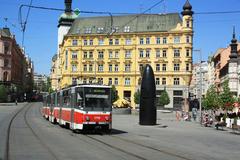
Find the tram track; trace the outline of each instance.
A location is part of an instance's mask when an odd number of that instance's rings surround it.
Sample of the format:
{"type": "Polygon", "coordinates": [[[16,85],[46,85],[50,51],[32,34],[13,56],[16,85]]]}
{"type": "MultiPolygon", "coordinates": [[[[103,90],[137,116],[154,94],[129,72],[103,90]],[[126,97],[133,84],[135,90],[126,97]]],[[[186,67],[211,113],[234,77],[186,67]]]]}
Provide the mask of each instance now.
{"type": "Polygon", "coordinates": [[[177,154],[173,153],[172,152],[161,149],[155,148],[150,146],[135,142],[135,141],[130,140],[116,136],[110,135],[108,136],[113,137],[120,140],[125,142],[134,144],[145,148],[153,150],[159,152],[172,156],[186,160],[194,160],[177,154]]]}
{"type": "Polygon", "coordinates": [[[32,126],[31,126],[27,117],[27,115],[29,111],[33,104],[28,103],[28,104],[23,107],[17,111],[11,119],[8,127],[7,134],[6,148],[5,153],[4,160],[9,160],[10,158],[10,137],[12,125],[15,119],[19,116],[21,116],[20,113],[24,111],[23,116],[24,122],[32,134],[39,142],[49,153],[54,160],[58,160],[57,156],[54,153],[41,139],[34,130],[32,126]]]}

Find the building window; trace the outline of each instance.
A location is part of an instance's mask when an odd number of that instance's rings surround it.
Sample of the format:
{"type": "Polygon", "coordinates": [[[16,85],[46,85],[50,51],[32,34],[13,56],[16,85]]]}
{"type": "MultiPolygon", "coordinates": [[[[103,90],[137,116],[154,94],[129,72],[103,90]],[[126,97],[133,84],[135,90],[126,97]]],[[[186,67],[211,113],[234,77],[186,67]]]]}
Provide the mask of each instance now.
{"type": "Polygon", "coordinates": [[[83,84],[86,84],[87,83],[87,79],[85,78],[83,78],[83,84]]]}
{"type": "Polygon", "coordinates": [[[131,66],[130,64],[125,64],[125,70],[126,72],[130,72],[131,66]]]}
{"type": "Polygon", "coordinates": [[[167,44],[167,38],[165,37],[163,37],[163,44],[167,44]]]}
{"type": "Polygon", "coordinates": [[[9,50],[9,43],[5,42],[4,43],[4,54],[8,54],[9,50]]]}
{"type": "Polygon", "coordinates": [[[4,67],[8,67],[9,63],[9,60],[8,59],[4,59],[4,67]]]}
{"type": "Polygon", "coordinates": [[[98,84],[103,84],[103,78],[98,78],[98,84]]]}
{"type": "Polygon", "coordinates": [[[174,64],[174,71],[179,71],[180,69],[180,64],[174,64]]]}
{"type": "Polygon", "coordinates": [[[139,70],[140,72],[143,71],[143,64],[139,64],[139,70]]]}
{"type": "Polygon", "coordinates": [[[190,21],[188,19],[186,22],[186,27],[190,27],[190,21]]]}
{"type": "Polygon", "coordinates": [[[146,57],[150,57],[150,50],[146,50],[146,57]]]}
{"type": "Polygon", "coordinates": [[[67,70],[68,64],[68,51],[66,49],[65,56],[65,70],[67,70]]]}
{"type": "Polygon", "coordinates": [[[160,64],[156,64],[156,71],[160,71],[160,64]]]}
{"type": "Polygon", "coordinates": [[[72,39],[72,46],[77,46],[78,45],[78,41],[74,39],[73,41],[72,39]]]}
{"type": "Polygon", "coordinates": [[[118,78],[114,78],[114,85],[118,85],[118,78]]]}
{"type": "Polygon", "coordinates": [[[76,85],[77,83],[77,78],[72,78],[72,85],[76,85]]]}
{"type": "Polygon", "coordinates": [[[103,59],[104,58],[104,54],[103,51],[99,51],[98,53],[98,57],[99,59],[103,59]]]}
{"type": "Polygon", "coordinates": [[[138,43],[143,44],[144,44],[144,38],[140,38],[140,42],[138,43]]]}
{"type": "Polygon", "coordinates": [[[93,40],[91,38],[89,41],[89,45],[93,45],[93,40]]]}
{"type": "Polygon", "coordinates": [[[98,44],[100,45],[104,45],[104,40],[103,39],[99,39],[98,44]]]}
{"type": "Polygon", "coordinates": [[[109,72],[112,72],[112,64],[109,64],[109,72]]]}
{"type": "Polygon", "coordinates": [[[119,52],[117,51],[115,51],[115,58],[119,58],[119,52]]]}
{"type": "Polygon", "coordinates": [[[109,78],[108,83],[108,85],[112,85],[112,78],[109,78]]]}
{"type": "Polygon", "coordinates": [[[92,79],[90,77],[89,82],[89,84],[92,84],[92,79]]]}
{"type": "Polygon", "coordinates": [[[89,58],[93,58],[93,52],[91,50],[89,53],[89,58]]]}
{"type": "Polygon", "coordinates": [[[147,37],[146,40],[146,44],[150,44],[150,37],[147,37]]]}
{"type": "Polygon", "coordinates": [[[119,39],[115,39],[115,45],[119,45],[119,39]]]}
{"type": "Polygon", "coordinates": [[[129,50],[128,49],[125,53],[125,58],[131,58],[131,51],[129,50]]]}
{"type": "Polygon", "coordinates": [[[118,72],[118,66],[119,65],[115,64],[115,72],[118,72]]]}
{"type": "Polygon", "coordinates": [[[186,51],[186,56],[189,57],[190,55],[190,50],[188,48],[186,51]]]}
{"type": "Polygon", "coordinates": [[[162,78],[162,85],[166,85],[166,78],[162,78]]]}
{"type": "Polygon", "coordinates": [[[162,55],[163,53],[163,57],[166,57],[167,55],[167,50],[164,49],[162,55]]]}
{"type": "Polygon", "coordinates": [[[99,72],[103,72],[103,64],[99,64],[98,66],[98,70],[99,72]]]}
{"type": "Polygon", "coordinates": [[[113,45],[113,39],[109,39],[109,45],[113,45]]]}
{"type": "Polygon", "coordinates": [[[156,85],[160,85],[160,78],[156,78],[156,83],[155,81],[156,85]]]}
{"type": "Polygon", "coordinates": [[[130,26],[125,26],[124,28],[124,32],[130,32],[130,26]]]}
{"type": "Polygon", "coordinates": [[[102,27],[98,27],[97,29],[97,33],[103,33],[104,32],[104,28],[102,27]]]}
{"type": "Polygon", "coordinates": [[[83,44],[84,46],[88,45],[88,41],[85,39],[84,41],[83,39],[83,44]]]}
{"type": "Polygon", "coordinates": [[[86,29],[85,27],[85,34],[88,34],[92,32],[92,31],[91,27],[87,27],[86,29]]]}
{"type": "Polygon", "coordinates": [[[160,50],[158,50],[160,49],[156,50],[156,58],[159,58],[160,56],[160,50]]]}
{"type": "Polygon", "coordinates": [[[186,36],[186,43],[190,43],[190,36],[186,36]]]}
{"type": "Polygon", "coordinates": [[[187,62],[186,67],[186,71],[189,71],[189,64],[187,62]]]}
{"type": "Polygon", "coordinates": [[[180,50],[178,49],[174,49],[174,57],[180,57],[180,50]]]}
{"type": "Polygon", "coordinates": [[[109,51],[109,57],[110,59],[113,58],[113,54],[112,51],[109,51]]]}
{"type": "Polygon", "coordinates": [[[180,43],[180,37],[179,36],[175,36],[174,38],[174,42],[175,44],[180,43]]]}
{"type": "Polygon", "coordinates": [[[125,78],[125,85],[130,85],[130,78],[125,78]]]}
{"type": "Polygon", "coordinates": [[[174,78],[174,83],[172,84],[177,85],[181,84],[180,83],[180,79],[178,78],[174,78]]]}
{"type": "Polygon", "coordinates": [[[139,55],[140,58],[144,57],[144,53],[143,50],[138,51],[140,52],[139,55]]]}
{"type": "Polygon", "coordinates": [[[72,59],[77,59],[77,52],[72,52],[72,59]]]}
{"type": "Polygon", "coordinates": [[[156,40],[156,44],[160,44],[161,42],[160,41],[160,37],[157,37],[156,40]]]}
{"type": "Polygon", "coordinates": [[[162,71],[166,71],[166,64],[162,64],[162,71]]]}
{"type": "Polygon", "coordinates": [[[129,38],[127,38],[125,44],[127,45],[131,45],[131,39],[129,38]]]}
{"type": "Polygon", "coordinates": [[[93,71],[93,67],[91,63],[89,66],[89,72],[92,72],[93,71]]]}
{"type": "Polygon", "coordinates": [[[85,51],[83,55],[83,58],[87,58],[87,54],[88,55],[86,51],[85,51]]]}
{"type": "Polygon", "coordinates": [[[77,65],[76,64],[72,64],[72,72],[77,72],[77,65]]]}
{"type": "Polygon", "coordinates": [[[85,63],[83,70],[86,71],[87,71],[87,65],[85,63]]]}

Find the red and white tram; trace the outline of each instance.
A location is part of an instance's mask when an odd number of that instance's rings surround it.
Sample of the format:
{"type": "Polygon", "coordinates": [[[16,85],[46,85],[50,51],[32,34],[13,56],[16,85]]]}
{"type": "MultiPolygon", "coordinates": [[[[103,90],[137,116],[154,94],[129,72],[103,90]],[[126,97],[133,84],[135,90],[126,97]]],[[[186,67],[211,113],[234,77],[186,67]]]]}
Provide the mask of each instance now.
{"type": "Polygon", "coordinates": [[[84,85],[79,85],[67,88],[50,94],[44,97],[42,112],[43,116],[51,122],[66,126],[73,130],[93,129],[98,127],[108,132],[112,129],[112,116],[111,93],[111,86],[95,85],[90,85],[82,84],[84,85]]]}

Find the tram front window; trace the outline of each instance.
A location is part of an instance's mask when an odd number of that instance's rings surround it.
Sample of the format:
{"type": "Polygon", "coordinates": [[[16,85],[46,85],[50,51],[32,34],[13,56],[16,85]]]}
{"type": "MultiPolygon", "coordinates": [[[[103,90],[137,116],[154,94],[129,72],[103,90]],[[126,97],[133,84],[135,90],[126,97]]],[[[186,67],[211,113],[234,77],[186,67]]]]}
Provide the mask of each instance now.
{"type": "Polygon", "coordinates": [[[85,91],[85,107],[88,108],[109,108],[111,107],[110,90],[109,88],[85,88],[84,93],[85,91]]]}
{"type": "Polygon", "coordinates": [[[107,108],[111,107],[110,102],[109,104],[109,99],[108,95],[98,95],[86,94],[85,105],[85,107],[98,108],[107,108]]]}

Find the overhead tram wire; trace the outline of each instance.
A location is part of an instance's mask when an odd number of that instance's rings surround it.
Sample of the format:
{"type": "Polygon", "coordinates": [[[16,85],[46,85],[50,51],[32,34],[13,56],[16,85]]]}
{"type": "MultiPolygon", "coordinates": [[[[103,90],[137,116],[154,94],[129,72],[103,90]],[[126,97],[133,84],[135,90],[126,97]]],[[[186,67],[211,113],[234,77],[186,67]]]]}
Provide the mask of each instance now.
{"type": "Polygon", "coordinates": [[[235,10],[237,11],[222,11],[208,12],[197,12],[193,14],[200,15],[208,15],[221,14],[233,14],[240,13],[240,9],[239,11],[235,10]]]}
{"type": "MultiPolygon", "coordinates": [[[[32,8],[28,7],[27,15],[25,20],[23,23],[21,18],[21,23],[20,23],[22,31],[22,47],[24,47],[24,43],[25,35],[26,27],[28,20],[29,15],[30,13],[30,9],[32,8]]],[[[31,0],[29,4],[29,6],[32,6],[33,0],[31,0]]],[[[21,17],[22,19],[22,14],[21,17]]]]}

